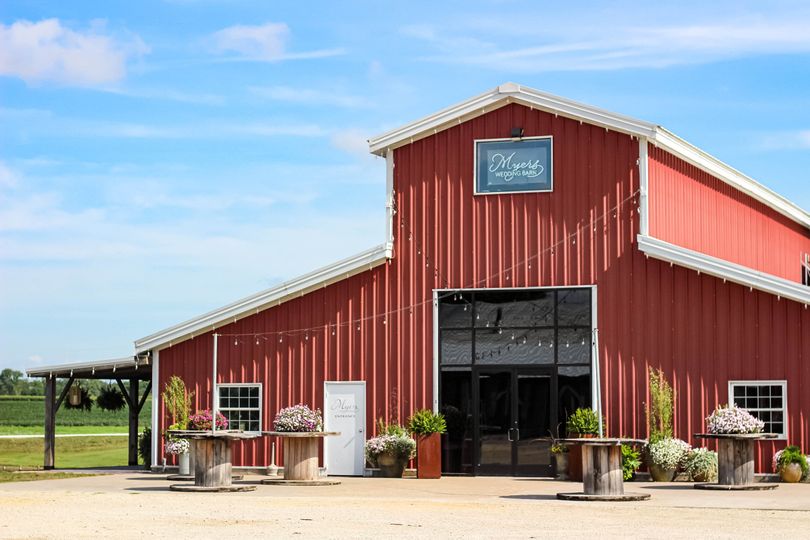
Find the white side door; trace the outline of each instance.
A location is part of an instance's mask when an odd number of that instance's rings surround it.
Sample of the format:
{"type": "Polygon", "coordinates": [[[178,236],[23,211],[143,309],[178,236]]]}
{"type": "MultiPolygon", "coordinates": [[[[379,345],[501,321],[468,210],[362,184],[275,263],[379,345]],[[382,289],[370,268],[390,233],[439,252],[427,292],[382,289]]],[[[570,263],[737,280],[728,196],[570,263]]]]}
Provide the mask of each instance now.
{"type": "Polygon", "coordinates": [[[326,381],[324,385],[324,430],[341,432],[339,436],[329,436],[324,438],[324,461],[328,475],[363,476],[365,460],[364,455],[366,416],[366,390],[365,381],[332,382],[326,381]]]}

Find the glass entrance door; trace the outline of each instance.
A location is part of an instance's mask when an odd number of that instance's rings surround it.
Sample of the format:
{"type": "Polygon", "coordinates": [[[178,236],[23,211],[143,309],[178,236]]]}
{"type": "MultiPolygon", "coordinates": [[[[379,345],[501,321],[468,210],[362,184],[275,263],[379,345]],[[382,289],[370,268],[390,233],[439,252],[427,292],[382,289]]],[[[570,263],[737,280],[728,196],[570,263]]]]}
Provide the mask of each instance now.
{"type": "Polygon", "coordinates": [[[550,440],[551,419],[556,418],[556,411],[551,410],[557,399],[553,396],[552,371],[545,369],[514,367],[510,368],[480,368],[475,374],[478,411],[476,428],[477,444],[476,474],[505,475],[547,475],[551,473],[550,440]]]}

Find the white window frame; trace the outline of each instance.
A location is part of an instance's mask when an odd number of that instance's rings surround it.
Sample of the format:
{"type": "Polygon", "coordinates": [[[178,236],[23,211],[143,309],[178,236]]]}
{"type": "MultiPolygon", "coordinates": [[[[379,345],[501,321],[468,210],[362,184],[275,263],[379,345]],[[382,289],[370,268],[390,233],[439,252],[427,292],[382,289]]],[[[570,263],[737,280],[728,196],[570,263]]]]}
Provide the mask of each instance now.
{"type": "Polygon", "coordinates": [[[516,138],[503,138],[475,139],[473,142],[473,190],[474,196],[503,195],[523,194],[532,193],[536,194],[549,193],[553,193],[554,189],[554,146],[553,135],[543,135],[541,136],[531,136],[516,138]],[[478,191],[478,153],[479,143],[494,142],[524,141],[546,139],[550,141],[550,161],[549,165],[550,171],[550,187],[546,190],[497,191],[486,191],[482,192],[478,191]]]}
{"type": "MultiPolygon", "coordinates": [[[[734,388],[739,386],[743,387],[748,386],[782,386],[782,395],[783,405],[781,411],[783,415],[783,432],[777,436],[777,440],[787,440],[789,431],[788,414],[788,405],[787,384],[787,380],[730,380],[728,383],[728,404],[734,404],[734,388]]],[[[767,410],[774,411],[779,409],[766,409],[752,408],[753,411],[762,410],[767,410]]]]}
{"type": "MultiPolygon", "coordinates": [[[[246,433],[260,433],[263,429],[263,384],[260,382],[252,382],[248,383],[221,383],[216,385],[216,394],[217,412],[223,412],[223,407],[220,407],[220,388],[247,387],[258,387],[259,390],[258,395],[258,409],[259,415],[258,419],[259,431],[246,431],[246,433]]],[[[254,410],[251,408],[243,409],[240,407],[234,410],[254,410]]],[[[225,407],[224,409],[232,410],[232,407],[225,407]]]]}

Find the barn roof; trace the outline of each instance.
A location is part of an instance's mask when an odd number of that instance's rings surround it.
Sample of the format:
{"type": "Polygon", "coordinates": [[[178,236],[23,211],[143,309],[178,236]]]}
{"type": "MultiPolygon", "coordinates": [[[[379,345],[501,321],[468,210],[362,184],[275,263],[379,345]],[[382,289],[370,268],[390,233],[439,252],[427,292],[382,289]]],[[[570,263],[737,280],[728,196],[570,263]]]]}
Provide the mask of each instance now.
{"type": "Polygon", "coordinates": [[[662,127],[652,123],[608,111],[514,83],[508,82],[481,94],[372,138],[368,140],[371,154],[384,155],[391,150],[428,136],[511,103],[517,103],[645,139],[650,143],[661,148],[721,180],[806,227],[810,229],[810,214],[792,202],[662,127]]]}
{"type": "MultiPolygon", "coordinates": [[[[371,154],[387,156],[390,151],[511,103],[517,103],[628,134],[662,148],[689,163],[701,169],[810,229],[810,214],[792,202],[658,125],[608,111],[513,83],[505,83],[489,91],[368,140],[371,154]]],[[[392,246],[387,243],[240,300],[135,341],[136,353],[165,347],[232,322],[379,265],[392,256],[392,246]]],[[[810,303],[810,292],[798,284],[675,246],[648,236],[639,235],[639,248],[648,255],[804,303],[810,303]]]]}

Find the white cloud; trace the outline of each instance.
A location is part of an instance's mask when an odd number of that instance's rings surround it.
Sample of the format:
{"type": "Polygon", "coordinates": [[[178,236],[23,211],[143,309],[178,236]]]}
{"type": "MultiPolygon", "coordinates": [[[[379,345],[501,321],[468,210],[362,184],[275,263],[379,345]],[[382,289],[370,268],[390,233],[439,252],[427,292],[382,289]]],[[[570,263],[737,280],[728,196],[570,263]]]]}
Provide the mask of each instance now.
{"type": "Polygon", "coordinates": [[[764,150],[803,150],[810,149],[810,129],[805,130],[801,130],[767,134],[759,137],[756,146],[764,150]]]}
{"type": "Polygon", "coordinates": [[[368,138],[366,133],[356,129],[348,129],[335,132],[331,137],[330,141],[333,147],[353,155],[360,157],[370,157],[369,151],[368,138]]]}
{"type": "MultiPolygon", "coordinates": [[[[482,39],[468,37],[470,33],[461,28],[456,35],[429,25],[408,26],[401,29],[404,35],[420,40],[434,48],[423,59],[445,63],[475,66],[502,71],[542,72],[547,71],[588,71],[636,68],[660,68],[677,65],[700,64],[755,55],[810,53],[810,34],[807,30],[810,20],[798,13],[792,20],[766,20],[751,18],[692,24],[675,24],[668,26],[638,24],[634,26],[618,21],[603,20],[598,26],[585,20],[575,28],[565,25],[556,25],[566,30],[565,34],[555,32],[554,25],[549,22],[539,28],[547,29],[527,35],[517,28],[509,32],[508,45],[499,34],[494,36],[476,24],[482,39]]],[[[526,24],[533,29],[537,25],[526,24]]]]}
{"type": "Polygon", "coordinates": [[[266,23],[262,25],[234,25],[215,32],[211,37],[215,52],[230,54],[230,59],[236,60],[272,62],[299,59],[308,59],[330,57],[344,54],[345,50],[339,48],[314,50],[303,52],[289,52],[286,47],[291,33],[289,27],[283,23],[266,23]]]}
{"type": "Polygon", "coordinates": [[[0,187],[13,187],[17,185],[18,181],[18,175],[11,169],[2,161],[0,161],[0,187]]]}
{"type": "Polygon", "coordinates": [[[18,77],[30,84],[47,82],[78,86],[96,86],[120,82],[126,75],[126,63],[129,58],[147,53],[148,49],[139,38],[134,37],[127,42],[123,42],[103,33],[104,27],[101,22],[84,31],[76,31],[66,27],[57,19],[48,19],[37,22],[19,20],[8,26],[0,24],[0,75],[18,77]]]}
{"type": "Polygon", "coordinates": [[[253,86],[248,88],[249,92],[256,96],[266,99],[306,105],[327,106],[333,106],[345,108],[355,108],[368,107],[372,105],[370,101],[364,98],[332,91],[324,91],[306,88],[295,88],[286,86],[257,87],[253,86]]]}

